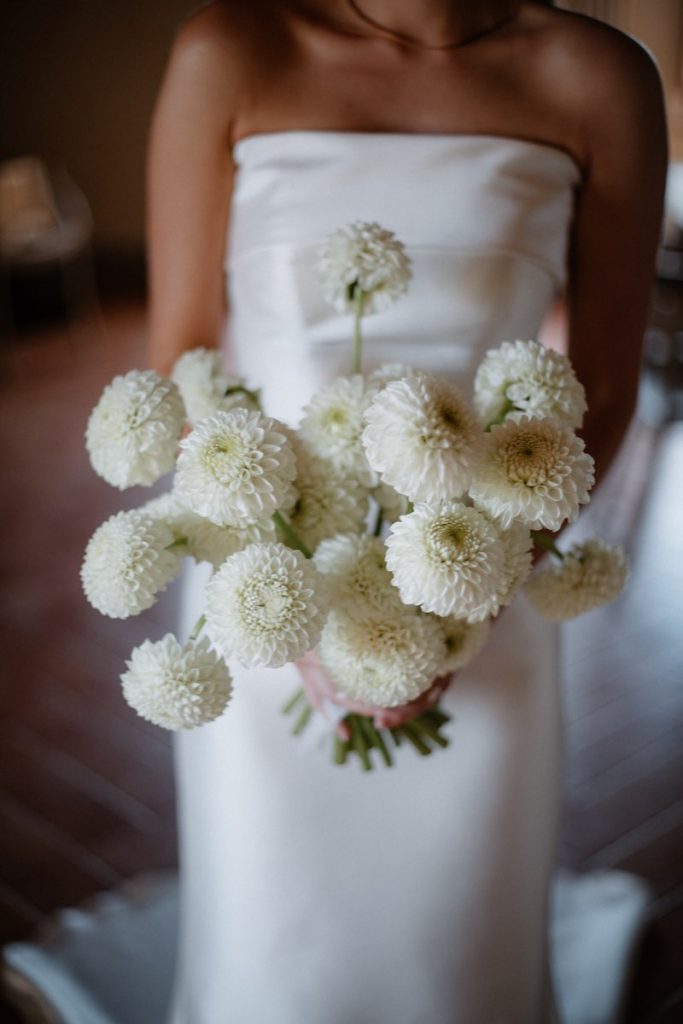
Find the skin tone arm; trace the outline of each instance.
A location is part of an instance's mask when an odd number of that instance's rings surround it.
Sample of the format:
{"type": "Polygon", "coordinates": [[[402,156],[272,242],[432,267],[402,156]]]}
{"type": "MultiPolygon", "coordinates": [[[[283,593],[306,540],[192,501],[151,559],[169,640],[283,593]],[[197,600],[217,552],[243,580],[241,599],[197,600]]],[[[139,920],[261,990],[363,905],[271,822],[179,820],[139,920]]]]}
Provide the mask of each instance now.
{"type": "Polygon", "coordinates": [[[192,20],[183,27],[174,48],[155,112],[149,150],[147,192],[150,285],[149,366],[167,375],[176,359],[186,350],[197,346],[214,347],[219,343],[226,315],[225,291],[222,267],[234,167],[230,155],[230,97],[235,95],[236,85],[221,35],[222,25],[217,20],[215,38],[207,30],[205,13],[199,26],[192,20]]]}
{"type": "Polygon", "coordinates": [[[633,43],[627,51],[621,38],[616,52],[603,51],[598,68],[613,92],[593,107],[592,143],[587,172],[578,202],[570,256],[568,306],[569,330],[569,358],[586,390],[589,409],[581,433],[596,464],[596,478],[599,482],[617,452],[634,410],[640,372],[641,351],[653,281],[654,258],[660,230],[667,157],[666,127],[659,78],[647,54],[633,43]]]}

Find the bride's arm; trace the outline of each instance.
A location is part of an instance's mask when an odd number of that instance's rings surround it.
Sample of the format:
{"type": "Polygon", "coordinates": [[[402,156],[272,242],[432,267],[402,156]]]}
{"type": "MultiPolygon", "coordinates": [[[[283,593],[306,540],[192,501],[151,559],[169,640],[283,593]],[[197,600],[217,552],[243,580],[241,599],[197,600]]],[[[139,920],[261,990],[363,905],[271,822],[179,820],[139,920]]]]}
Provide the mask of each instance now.
{"type": "Polygon", "coordinates": [[[183,26],[176,39],[155,110],[150,140],[147,181],[148,251],[150,290],[149,337],[149,364],[161,373],[168,373],[177,357],[185,350],[198,346],[214,347],[219,343],[226,314],[223,263],[233,172],[230,135],[238,91],[238,62],[231,59],[231,40],[221,12],[213,6],[202,11],[183,26]]]}
{"type": "Polygon", "coordinates": [[[588,450],[596,460],[596,476],[599,481],[615,455],[633,413],[637,395],[642,345],[654,275],[654,258],[659,235],[667,157],[666,125],[659,76],[649,56],[635,43],[617,36],[596,55],[596,68],[584,100],[590,112],[586,125],[588,158],[585,179],[579,195],[571,250],[568,301],[569,329],[569,355],[578,376],[586,388],[589,409],[582,432],[588,450]],[[600,91],[590,94],[591,84],[600,85],[600,91]]]}

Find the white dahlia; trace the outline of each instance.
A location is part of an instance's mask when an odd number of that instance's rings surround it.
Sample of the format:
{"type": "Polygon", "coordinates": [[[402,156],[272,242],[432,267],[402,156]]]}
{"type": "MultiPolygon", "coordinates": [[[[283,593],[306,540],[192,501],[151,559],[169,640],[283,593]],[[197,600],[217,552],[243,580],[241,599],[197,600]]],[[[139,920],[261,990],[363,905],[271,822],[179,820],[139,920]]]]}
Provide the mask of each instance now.
{"type": "Polygon", "coordinates": [[[411,276],[410,261],[403,245],[392,232],[384,229],[378,224],[359,221],[331,234],[320,251],[319,262],[319,275],[324,296],[339,313],[353,311],[356,291],[361,290],[365,297],[363,309],[365,313],[378,312],[388,307],[406,292],[411,276]]]}
{"type": "Polygon", "coordinates": [[[368,507],[368,492],[354,476],[339,471],[329,462],[309,453],[300,447],[297,452],[296,502],[288,515],[290,525],[298,536],[309,548],[314,549],[322,539],[339,533],[358,532],[364,528],[368,507]]]}
{"type": "Polygon", "coordinates": [[[383,541],[376,537],[363,535],[341,535],[322,541],[314,555],[315,565],[328,581],[335,606],[351,609],[368,605],[376,608],[386,608],[390,602],[398,604],[400,599],[385,563],[386,550],[383,541]]]}
{"type": "Polygon", "coordinates": [[[133,370],[123,376],[116,376],[104,390],[88,421],[85,440],[91,463],[96,473],[114,487],[122,489],[135,485],[150,485],[174,467],[176,450],[184,422],[184,408],[177,385],[151,370],[141,371],[133,370]]]}
{"type": "Polygon", "coordinates": [[[459,618],[450,617],[435,619],[441,627],[446,649],[446,656],[438,674],[447,674],[461,668],[474,659],[484,646],[488,638],[491,625],[490,619],[474,622],[459,618]]]}
{"type": "Polygon", "coordinates": [[[219,526],[190,510],[180,499],[175,491],[171,491],[143,505],[141,511],[165,522],[171,529],[178,544],[185,543],[184,553],[189,555],[197,561],[210,563],[216,568],[228,557],[252,543],[276,540],[276,529],[272,518],[241,528],[219,526]]]}
{"type": "Polygon", "coordinates": [[[320,659],[340,694],[379,708],[399,706],[417,698],[429,688],[441,669],[445,658],[445,646],[441,627],[435,619],[423,615],[411,613],[393,603],[386,609],[365,611],[360,615],[337,609],[331,613],[323,630],[319,648],[320,659]]]}
{"type": "Polygon", "coordinates": [[[407,514],[410,503],[408,498],[400,493],[388,484],[381,482],[369,492],[382,513],[382,518],[385,523],[391,523],[395,521],[402,515],[407,514]]]}
{"type": "Polygon", "coordinates": [[[386,543],[386,562],[404,603],[418,606],[437,615],[464,618],[477,613],[481,606],[492,599],[499,589],[505,554],[499,532],[486,516],[478,510],[455,502],[448,502],[439,506],[421,505],[392,525],[386,543]]]}
{"type": "Polygon", "coordinates": [[[470,622],[479,621],[498,614],[502,607],[509,605],[515,595],[530,575],[533,564],[533,542],[529,527],[515,521],[505,530],[497,520],[489,518],[496,529],[503,548],[503,562],[496,591],[492,596],[483,602],[481,606],[470,613],[468,617],[470,622]]]}
{"type": "Polygon", "coordinates": [[[327,611],[326,586],[316,568],[300,553],[277,543],[251,545],[227,559],[207,584],[205,611],[209,636],[227,658],[234,655],[245,667],[278,667],[299,658],[317,644],[327,611]]]}
{"type": "Polygon", "coordinates": [[[296,473],[295,458],[291,444],[276,421],[255,411],[237,409],[230,412],[219,412],[199,423],[181,443],[181,452],[178,460],[175,486],[180,499],[193,511],[220,526],[245,527],[268,517],[291,501],[293,481],[296,473]]]}
{"type": "Polygon", "coordinates": [[[369,469],[361,438],[364,427],[363,415],[370,399],[362,375],[355,375],[350,377],[340,377],[318,391],[305,408],[299,431],[302,440],[308,449],[321,458],[328,460],[338,471],[356,476],[364,484],[376,483],[369,469]]]}
{"type": "Polygon", "coordinates": [[[394,381],[412,377],[416,374],[423,372],[415,367],[396,363],[398,364],[383,364],[368,374],[367,379],[367,383],[368,389],[374,392],[382,389],[388,384],[394,381]]]}
{"type": "Polygon", "coordinates": [[[370,467],[381,474],[382,480],[414,501],[438,502],[460,496],[468,487],[480,448],[483,431],[475,415],[458,389],[443,379],[417,373],[410,377],[389,383],[374,397],[365,414],[366,426],[363,435],[363,442],[370,467]]]}
{"type": "Polygon", "coordinates": [[[124,698],[141,717],[163,728],[174,730],[193,728],[217,719],[228,705],[232,692],[231,676],[225,663],[211,650],[207,639],[190,640],[183,648],[172,634],[168,634],[157,643],[147,640],[132,651],[126,671],[121,677],[124,698]]]}
{"type": "Polygon", "coordinates": [[[174,535],[168,525],[138,510],[118,512],[102,524],[95,532],[88,543],[80,573],[84,592],[90,604],[103,614],[113,618],[125,618],[137,614],[153,605],[158,595],[179,572],[181,560],[178,550],[170,547],[174,542],[174,535]]]}
{"type": "Polygon", "coordinates": [[[556,420],[524,417],[507,419],[503,424],[494,426],[485,436],[484,451],[469,491],[473,499],[506,527],[516,519],[535,529],[557,530],[565,520],[572,523],[578,514],[579,506],[589,501],[589,493],[594,481],[593,458],[584,451],[584,442],[556,420]]]}
{"type": "Polygon", "coordinates": [[[475,404],[484,423],[499,422],[509,413],[518,412],[535,417],[554,416],[572,430],[580,427],[587,408],[584,389],[578,380],[567,357],[536,342],[535,341],[504,342],[499,348],[489,351],[478,368],[474,384],[475,404]]]}
{"type": "Polygon", "coordinates": [[[534,574],[527,584],[525,590],[532,604],[543,617],[555,622],[560,622],[574,617],[615,600],[625,587],[628,576],[628,560],[621,546],[610,546],[596,538],[573,546],[565,555],[561,563],[553,565],[534,574]]]}
{"type": "Polygon", "coordinates": [[[171,374],[171,378],[179,388],[189,422],[193,425],[218,411],[228,411],[238,407],[254,409],[258,407],[256,396],[247,388],[244,379],[225,373],[220,353],[216,350],[199,347],[186,352],[176,361],[171,374]]]}

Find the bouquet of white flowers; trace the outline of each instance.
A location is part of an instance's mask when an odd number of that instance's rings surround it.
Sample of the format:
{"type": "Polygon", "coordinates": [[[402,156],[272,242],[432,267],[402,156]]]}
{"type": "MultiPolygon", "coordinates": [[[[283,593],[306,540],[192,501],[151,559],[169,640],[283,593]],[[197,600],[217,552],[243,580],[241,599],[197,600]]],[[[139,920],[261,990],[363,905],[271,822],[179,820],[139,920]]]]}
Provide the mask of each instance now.
{"type": "MultiPolygon", "coordinates": [[[[337,309],[354,314],[352,375],[335,380],[313,396],[296,431],[268,416],[245,381],[223,373],[218,354],[199,348],[179,358],[168,381],[152,371],[131,371],[106,387],[87,424],[86,443],[94,469],[113,486],[149,485],[175,468],[172,490],[138,509],[114,515],[95,532],[86,549],[81,575],[86,597],[102,614],[123,618],[147,609],[179,571],[183,555],[213,565],[202,616],[184,647],[171,635],[134,649],[122,678],[124,698],[145,718],[167,729],[191,728],[221,716],[231,697],[230,658],[247,667],[276,667],[301,659],[314,649],[330,683],[330,698],[347,712],[330,731],[338,764],[354,752],[366,769],[372,767],[371,749],[391,765],[391,748],[407,740],[423,755],[449,742],[442,730],[449,717],[434,702],[397,728],[378,728],[372,714],[409,705],[476,656],[486,642],[491,621],[523,586],[539,613],[557,622],[614,599],[626,584],[627,564],[623,552],[593,539],[562,554],[547,533],[575,520],[593,485],[593,462],[576,433],[586,409],[584,393],[567,359],[533,341],[509,341],[488,352],[475,375],[473,403],[450,382],[408,366],[386,366],[362,375],[362,317],[382,310],[406,292],[412,271],[403,244],[376,224],[358,223],[332,234],[320,253],[322,291],[337,309]],[[559,563],[531,574],[534,544],[552,551],[559,563]]],[[[302,731],[314,711],[302,688],[284,708],[298,713],[294,732],[302,731]]]]}

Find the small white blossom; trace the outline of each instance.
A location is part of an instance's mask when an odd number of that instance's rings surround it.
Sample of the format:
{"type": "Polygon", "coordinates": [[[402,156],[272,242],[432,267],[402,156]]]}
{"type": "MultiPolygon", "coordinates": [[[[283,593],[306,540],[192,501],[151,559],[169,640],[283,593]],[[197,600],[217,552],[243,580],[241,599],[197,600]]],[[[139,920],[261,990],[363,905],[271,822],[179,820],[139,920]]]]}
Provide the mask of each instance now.
{"type": "Polygon", "coordinates": [[[126,672],[121,677],[124,698],[140,716],[156,725],[172,730],[189,729],[212,721],[220,716],[228,705],[232,692],[231,676],[225,663],[210,650],[208,640],[189,641],[183,648],[172,634],[168,634],[158,642],[145,641],[131,653],[126,672]]]}
{"type": "Polygon", "coordinates": [[[628,559],[620,546],[610,546],[596,538],[574,546],[566,553],[561,563],[539,570],[527,583],[525,590],[536,610],[544,617],[555,622],[561,622],[608,603],[616,599],[625,587],[628,576],[628,559]]]}
{"type": "Polygon", "coordinates": [[[298,536],[309,548],[314,549],[324,538],[347,532],[358,532],[364,528],[368,506],[368,492],[355,477],[337,470],[333,464],[314,455],[300,446],[297,450],[297,475],[295,483],[298,498],[288,516],[290,525],[298,536]]]}
{"type": "Polygon", "coordinates": [[[251,545],[227,559],[206,586],[206,613],[208,634],[226,657],[234,656],[247,668],[260,666],[278,667],[297,659],[317,644],[327,611],[326,587],[322,578],[315,568],[300,552],[291,550],[277,543],[251,545]]]}
{"type": "Polygon", "coordinates": [[[433,618],[408,612],[399,604],[391,603],[386,610],[363,610],[363,614],[353,614],[344,609],[331,612],[323,631],[319,648],[320,660],[341,694],[379,708],[399,706],[417,698],[428,689],[442,667],[445,656],[445,646],[441,627],[433,618]]]}
{"type": "Polygon", "coordinates": [[[356,476],[363,484],[370,486],[377,481],[369,469],[361,438],[364,427],[363,415],[370,399],[363,377],[358,374],[351,377],[340,377],[318,391],[305,408],[299,431],[302,440],[308,449],[321,458],[327,460],[340,472],[356,476]]]}
{"type": "Polygon", "coordinates": [[[142,371],[132,370],[124,376],[117,376],[104,390],[89,419],[86,431],[86,445],[94,471],[112,486],[122,489],[135,485],[151,485],[163,475],[173,469],[177,447],[184,421],[184,411],[180,394],[175,384],[151,370],[142,371]]]}
{"type": "Polygon", "coordinates": [[[496,529],[503,548],[503,562],[496,591],[492,596],[483,602],[481,606],[468,615],[469,622],[479,621],[497,615],[502,608],[510,604],[515,595],[530,575],[533,564],[533,543],[529,527],[513,521],[507,529],[503,529],[499,521],[489,518],[496,529]]]}
{"type": "Polygon", "coordinates": [[[386,547],[380,538],[364,535],[341,535],[323,541],[318,547],[314,556],[315,565],[328,581],[335,606],[351,609],[368,605],[376,608],[386,608],[390,602],[399,603],[400,599],[385,563],[386,547]]]}
{"type": "Polygon", "coordinates": [[[404,603],[418,606],[437,615],[464,618],[475,613],[497,593],[504,564],[504,551],[497,528],[479,511],[456,502],[449,502],[435,507],[425,504],[417,505],[413,511],[392,525],[386,543],[386,562],[404,603]]]}
{"type": "Polygon", "coordinates": [[[194,426],[201,420],[219,411],[227,411],[239,407],[253,409],[257,407],[257,403],[242,378],[225,373],[220,352],[214,349],[208,349],[200,347],[186,352],[176,361],[172,371],[171,378],[178,386],[186,411],[189,422],[194,426]]]}
{"type": "Polygon", "coordinates": [[[394,381],[412,377],[417,374],[424,372],[412,366],[397,363],[395,364],[383,364],[368,374],[367,379],[367,386],[369,391],[375,392],[381,390],[388,384],[394,381]]]}
{"type": "Polygon", "coordinates": [[[141,511],[165,522],[172,531],[176,542],[185,544],[184,552],[199,562],[208,562],[216,568],[228,557],[252,543],[276,540],[276,530],[274,522],[270,519],[242,528],[219,526],[187,508],[175,492],[171,491],[143,505],[141,511]]]}
{"type": "Polygon", "coordinates": [[[395,521],[402,515],[407,514],[410,502],[408,498],[400,493],[388,484],[381,482],[370,493],[382,513],[383,522],[390,524],[395,521]]]}
{"type": "Polygon", "coordinates": [[[293,500],[292,484],[296,472],[294,452],[290,443],[277,422],[255,411],[237,409],[230,412],[220,412],[200,422],[182,442],[176,475],[176,490],[181,500],[193,511],[218,525],[242,528],[265,519],[293,500]]]}
{"type": "Polygon", "coordinates": [[[133,510],[113,515],[95,531],[87,546],[81,570],[81,580],[85,594],[90,604],[103,614],[113,618],[125,618],[137,614],[153,605],[158,595],[179,572],[181,557],[177,549],[168,549],[174,542],[174,535],[166,524],[138,510],[133,510]]]}
{"type": "Polygon", "coordinates": [[[433,503],[458,497],[467,489],[480,448],[483,432],[477,419],[464,397],[455,387],[443,379],[417,373],[410,377],[388,383],[373,399],[365,414],[366,426],[363,435],[363,442],[370,467],[381,474],[382,480],[413,501],[427,501],[433,503]]]}
{"type": "Polygon", "coordinates": [[[363,309],[365,313],[378,312],[388,307],[406,292],[411,276],[410,262],[403,245],[394,234],[377,224],[359,221],[330,235],[320,252],[319,273],[324,296],[339,313],[353,311],[355,289],[361,289],[365,297],[363,309]]]}
{"type": "Polygon", "coordinates": [[[485,448],[469,491],[474,500],[507,527],[516,519],[535,529],[546,528],[555,532],[565,521],[572,522],[577,518],[580,505],[589,502],[589,491],[594,481],[593,460],[584,450],[584,442],[556,420],[524,417],[507,419],[503,424],[494,426],[485,436],[485,448]]]}
{"type": "Polygon", "coordinates": [[[445,674],[456,671],[470,662],[483,648],[488,638],[491,625],[490,618],[475,622],[453,617],[435,619],[441,626],[446,648],[446,655],[445,660],[440,669],[439,674],[445,674]]]}
{"type": "Polygon", "coordinates": [[[536,342],[535,341],[504,342],[499,348],[489,351],[478,368],[474,383],[475,405],[485,424],[497,421],[509,413],[516,411],[535,417],[553,416],[572,430],[580,427],[587,407],[583,387],[578,380],[567,357],[536,342]]]}

